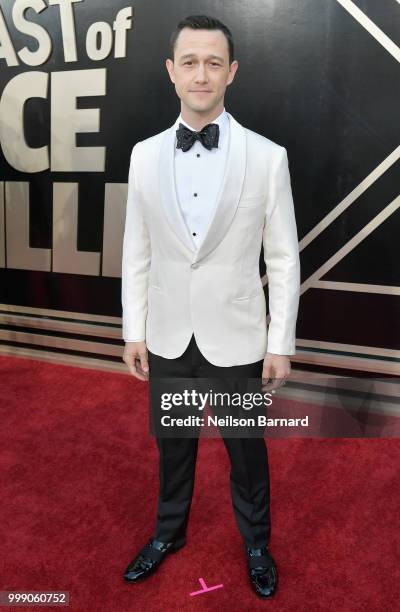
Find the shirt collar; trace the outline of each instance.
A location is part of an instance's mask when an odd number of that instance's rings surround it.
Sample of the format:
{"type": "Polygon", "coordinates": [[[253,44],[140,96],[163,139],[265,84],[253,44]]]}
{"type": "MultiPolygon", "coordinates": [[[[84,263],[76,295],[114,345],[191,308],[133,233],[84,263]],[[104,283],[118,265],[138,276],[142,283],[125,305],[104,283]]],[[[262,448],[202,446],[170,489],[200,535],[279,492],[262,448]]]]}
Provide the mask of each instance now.
{"type": "MultiPolygon", "coordinates": [[[[224,107],[223,110],[218,117],[210,123],[215,123],[219,125],[220,132],[218,144],[218,148],[221,148],[224,141],[227,133],[229,129],[229,117],[224,107]]],[[[179,126],[179,122],[183,124],[191,130],[198,131],[183,120],[181,114],[180,114],[175,123],[176,130],[179,126]]]]}

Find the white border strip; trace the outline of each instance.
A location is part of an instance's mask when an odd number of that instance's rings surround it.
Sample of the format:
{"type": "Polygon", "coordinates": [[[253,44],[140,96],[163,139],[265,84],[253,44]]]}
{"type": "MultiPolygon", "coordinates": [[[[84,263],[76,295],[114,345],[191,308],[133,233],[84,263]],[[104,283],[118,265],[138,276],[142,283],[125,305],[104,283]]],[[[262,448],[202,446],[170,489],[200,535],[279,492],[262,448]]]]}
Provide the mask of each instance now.
{"type": "Polygon", "coordinates": [[[0,330],[0,341],[11,341],[13,342],[31,344],[45,349],[46,347],[64,350],[71,350],[80,351],[88,353],[100,354],[116,356],[122,359],[123,347],[113,343],[109,343],[83,340],[72,338],[68,338],[43,334],[39,334],[4,330],[0,330]]]}
{"type": "MultiPolygon", "coordinates": [[[[74,334],[87,335],[118,340],[122,340],[121,328],[108,326],[103,324],[96,324],[92,322],[83,323],[72,321],[54,319],[45,317],[39,318],[22,315],[16,315],[0,314],[0,322],[4,325],[12,325],[18,327],[27,327],[36,330],[53,331],[74,334]]],[[[11,333],[16,333],[9,330],[7,330],[11,333]]],[[[26,331],[21,333],[30,333],[26,331]]]]}
{"type": "Polygon", "coordinates": [[[299,350],[296,355],[291,357],[291,361],[302,364],[308,364],[312,366],[325,367],[340,369],[354,370],[364,372],[370,372],[372,377],[376,378],[382,375],[386,375],[400,377],[400,363],[391,362],[383,360],[373,359],[343,355],[337,355],[318,353],[313,353],[306,351],[299,350]]]}
{"type": "Polygon", "coordinates": [[[64,365],[83,368],[110,371],[116,371],[125,374],[130,374],[129,370],[121,358],[121,363],[105,359],[98,359],[91,357],[71,355],[42,350],[30,349],[25,348],[0,345],[0,355],[6,357],[30,359],[36,361],[44,361],[49,362],[55,365],[64,365]]]}
{"type": "MultiPolygon", "coordinates": [[[[400,363],[391,362],[386,359],[375,359],[361,356],[339,355],[331,353],[313,352],[299,346],[296,355],[291,356],[291,361],[300,364],[308,364],[312,366],[327,367],[339,369],[347,369],[365,372],[370,372],[373,378],[377,378],[381,375],[400,376],[400,363]]],[[[99,363],[101,369],[116,369],[115,361],[98,360],[82,355],[71,355],[62,353],[63,345],[59,345],[61,350],[57,352],[46,352],[46,347],[28,348],[24,347],[4,345],[0,345],[0,355],[50,361],[56,364],[63,363],[85,367],[92,367],[92,363],[99,363]],[[110,364],[110,368],[105,364],[110,364]]],[[[98,354],[108,355],[110,351],[104,349],[105,344],[97,343],[95,351],[89,351],[98,354]]],[[[77,346],[71,342],[70,349],[83,350],[83,346],[77,346]]],[[[122,346],[119,352],[110,353],[120,357],[122,363],[122,346]]],[[[311,340],[302,342],[307,343],[311,344],[311,340]]],[[[337,345],[343,349],[344,345],[337,345]]],[[[93,348],[96,343],[91,343],[93,348]]],[[[381,350],[387,352],[387,348],[381,350]]],[[[324,377],[329,376],[325,372],[324,377]]]]}
{"type": "Polygon", "coordinates": [[[380,356],[395,359],[400,359],[400,351],[391,349],[387,349],[382,347],[378,347],[359,345],[344,344],[324,341],[320,341],[297,338],[296,341],[296,347],[313,348],[321,350],[337,351],[369,355],[380,356]]]}
{"type": "Polygon", "coordinates": [[[122,322],[122,317],[118,317],[98,315],[87,313],[71,311],[66,311],[54,309],[47,309],[24,306],[6,304],[0,303],[0,318],[2,314],[7,314],[11,315],[14,313],[29,314],[41,316],[45,316],[70,319],[75,319],[87,322],[95,322],[121,324],[122,322]]]}

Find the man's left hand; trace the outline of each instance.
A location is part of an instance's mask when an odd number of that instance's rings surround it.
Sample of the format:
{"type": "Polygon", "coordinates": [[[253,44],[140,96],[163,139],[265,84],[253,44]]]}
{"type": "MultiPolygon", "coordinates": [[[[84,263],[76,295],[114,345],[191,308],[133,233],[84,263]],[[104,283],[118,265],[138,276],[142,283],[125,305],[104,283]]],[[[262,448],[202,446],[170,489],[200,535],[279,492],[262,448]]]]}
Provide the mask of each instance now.
{"type": "Polygon", "coordinates": [[[267,353],[264,359],[262,376],[263,382],[263,390],[269,390],[276,389],[283,385],[290,374],[291,368],[291,363],[289,357],[286,355],[282,355],[270,353],[267,353]],[[271,378],[271,382],[267,381],[271,378]]]}

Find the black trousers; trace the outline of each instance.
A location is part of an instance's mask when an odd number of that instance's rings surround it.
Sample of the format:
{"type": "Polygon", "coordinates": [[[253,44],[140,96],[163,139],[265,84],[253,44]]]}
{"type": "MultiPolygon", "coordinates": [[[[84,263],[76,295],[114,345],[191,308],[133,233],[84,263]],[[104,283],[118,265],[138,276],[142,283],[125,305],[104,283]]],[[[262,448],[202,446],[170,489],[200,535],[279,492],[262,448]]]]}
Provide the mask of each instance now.
{"type": "MultiPolygon", "coordinates": [[[[222,437],[231,462],[230,479],[231,498],[236,522],[245,544],[253,548],[263,547],[269,543],[271,530],[269,470],[267,448],[263,437],[244,438],[222,437]]],[[[198,447],[198,438],[177,438],[156,437],[159,454],[159,494],[156,527],[154,537],[164,542],[184,540],[188,521],[194,487],[196,462],[198,447]]],[[[207,361],[198,348],[193,335],[187,349],[180,357],[173,359],[164,358],[148,351],[150,386],[152,377],[228,378],[230,379],[261,378],[263,361],[238,366],[226,367],[215,366],[207,361]]]]}

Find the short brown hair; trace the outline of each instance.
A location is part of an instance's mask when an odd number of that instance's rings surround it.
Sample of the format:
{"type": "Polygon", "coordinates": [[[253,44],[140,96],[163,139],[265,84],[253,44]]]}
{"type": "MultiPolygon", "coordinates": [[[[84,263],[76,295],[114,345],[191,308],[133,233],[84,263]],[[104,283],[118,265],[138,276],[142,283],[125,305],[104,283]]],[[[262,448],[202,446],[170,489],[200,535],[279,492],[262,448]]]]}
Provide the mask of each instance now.
{"type": "Polygon", "coordinates": [[[171,58],[174,59],[174,53],[177,37],[178,39],[179,34],[183,28],[199,29],[216,30],[221,30],[227,39],[229,52],[229,63],[231,64],[234,60],[234,46],[232,34],[228,27],[219,20],[205,15],[191,15],[181,20],[177,25],[170,38],[170,50],[171,58]]]}

